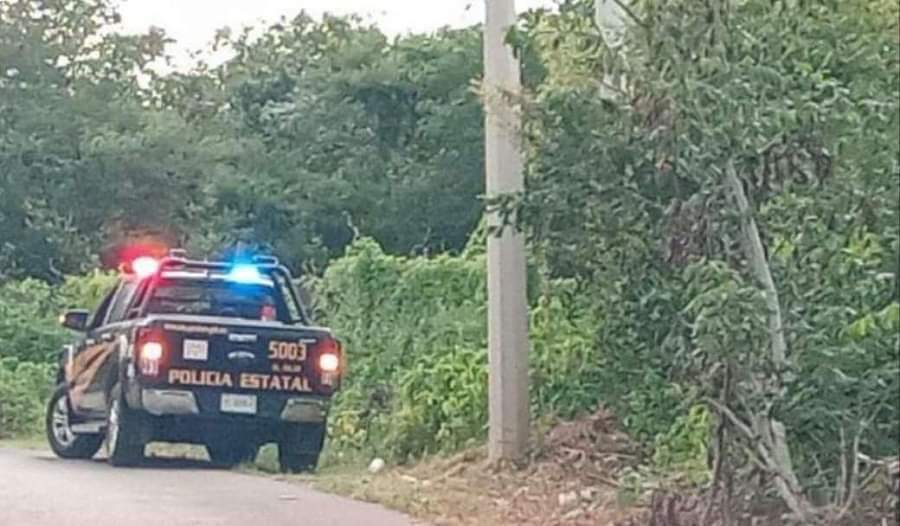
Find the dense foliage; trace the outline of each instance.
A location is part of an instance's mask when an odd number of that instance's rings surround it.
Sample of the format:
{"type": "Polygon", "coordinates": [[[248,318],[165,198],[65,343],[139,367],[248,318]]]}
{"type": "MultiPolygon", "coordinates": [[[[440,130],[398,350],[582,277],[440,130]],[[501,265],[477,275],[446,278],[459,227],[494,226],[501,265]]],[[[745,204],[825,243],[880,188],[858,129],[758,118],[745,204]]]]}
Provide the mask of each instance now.
{"type": "Polygon", "coordinates": [[[0,438],[7,438],[25,435],[37,435],[43,428],[45,404],[51,389],[52,366],[45,363],[21,362],[14,358],[0,358],[0,438]]]}
{"type": "Polygon", "coordinates": [[[98,254],[105,265],[116,263],[116,247],[131,240],[151,237],[206,253],[239,243],[273,251],[296,268],[321,265],[342,250],[357,231],[376,238],[389,251],[402,254],[461,249],[479,218],[483,171],[481,106],[470,84],[481,71],[480,32],[474,29],[446,30],[431,36],[410,36],[391,41],[378,30],[351,19],[326,18],[318,22],[303,14],[268,27],[258,39],[222,31],[213,45],[233,58],[215,68],[201,61],[188,71],[161,76],[151,67],[164,59],[166,38],[159,29],[140,36],[122,36],[106,30],[118,17],[107,0],[39,3],[17,0],[0,4],[0,102],[0,276],[55,279],[96,266],[98,254]]]}
{"type": "Polygon", "coordinates": [[[573,276],[588,287],[604,320],[598,341],[633,394],[659,409],[652,435],[684,413],[683,404],[704,401],[712,405],[734,437],[715,450],[736,468],[744,462],[770,472],[793,511],[810,511],[801,493],[824,495],[844,514],[852,504],[858,455],[895,456],[900,433],[896,402],[900,394],[900,336],[898,322],[900,239],[900,93],[897,4],[887,2],[654,2],[636,2],[620,32],[598,31],[589,20],[588,2],[570,2],[559,16],[532,16],[527,22],[534,46],[548,65],[548,77],[529,102],[529,186],[519,205],[536,247],[557,275],[573,276]],[[749,203],[746,213],[737,213],[743,199],[749,203]],[[787,354],[777,353],[783,335],[787,354]],[[758,231],[761,251],[754,250],[758,231]]]}
{"type": "Polygon", "coordinates": [[[0,438],[16,435],[34,433],[42,428],[44,403],[52,385],[56,359],[63,346],[72,336],[58,325],[58,315],[66,308],[94,308],[114,284],[114,279],[107,274],[95,273],[81,277],[69,277],[59,286],[50,286],[43,282],[31,279],[0,284],[0,438]]]}
{"type": "MultiPolygon", "coordinates": [[[[371,239],[362,239],[353,244],[347,254],[330,265],[323,278],[313,285],[322,321],[339,328],[350,358],[348,382],[333,413],[332,434],[337,444],[361,449],[403,461],[428,453],[451,451],[484,437],[486,431],[487,385],[485,260],[482,251],[471,249],[459,257],[407,258],[388,255],[371,239]]],[[[532,404],[536,413],[570,416],[595,404],[604,392],[592,340],[594,327],[566,282],[547,282],[542,293],[532,294],[532,404]]]]}

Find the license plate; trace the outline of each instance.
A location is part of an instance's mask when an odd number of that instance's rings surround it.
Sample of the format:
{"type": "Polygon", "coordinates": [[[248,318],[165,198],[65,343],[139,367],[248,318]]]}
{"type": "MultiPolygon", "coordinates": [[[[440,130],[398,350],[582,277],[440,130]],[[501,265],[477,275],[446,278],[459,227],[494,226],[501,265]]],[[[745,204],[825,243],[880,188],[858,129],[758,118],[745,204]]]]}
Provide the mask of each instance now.
{"type": "Polygon", "coordinates": [[[257,410],[257,399],[256,395],[227,394],[222,394],[220,408],[222,412],[246,414],[256,414],[257,410]]]}
{"type": "Polygon", "coordinates": [[[183,343],[183,356],[185,360],[206,361],[208,358],[208,342],[204,340],[197,340],[185,339],[183,343]]]}

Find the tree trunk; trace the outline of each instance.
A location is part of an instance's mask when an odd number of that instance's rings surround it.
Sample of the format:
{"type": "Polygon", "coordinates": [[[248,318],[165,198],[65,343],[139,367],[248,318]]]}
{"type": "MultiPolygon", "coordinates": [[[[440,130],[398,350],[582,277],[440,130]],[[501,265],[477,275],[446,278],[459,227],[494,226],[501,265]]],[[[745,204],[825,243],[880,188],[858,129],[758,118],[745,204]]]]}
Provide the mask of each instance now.
{"type": "MultiPolygon", "coordinates": [[[[765,391],[759,394],[781,394],[782,388],[781,376],[786,369],[787,361],[787,349],[779,297],[764,250],[757,226],[744,189],[733,163],[729,162],[726,168],[726,181],[737,206],[741,221],[741,239],[744,252],[754,276],[764,292],[768,313],[768,328],[771,358],[775,370],[769,377],[759,376],[754,387],[765,391]]],[[[803,494],[793,466],[784,425],[767,411],[761,411],[751,416],[755,439],[761,441],[756,447],[767,450],[764,456],[769,468],[775,475],[775,483],[780,495],[792,512],[805,522],[813,516],[812,507],[803,494]]]]}

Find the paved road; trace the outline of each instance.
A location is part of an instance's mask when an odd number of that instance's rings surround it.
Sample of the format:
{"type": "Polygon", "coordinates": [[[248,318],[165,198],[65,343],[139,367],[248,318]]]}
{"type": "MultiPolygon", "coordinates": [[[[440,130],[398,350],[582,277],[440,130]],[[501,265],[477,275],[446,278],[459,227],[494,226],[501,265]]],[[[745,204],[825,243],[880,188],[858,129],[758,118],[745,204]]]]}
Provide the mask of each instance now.
{"type": "Polygon", "coordinates": [[[402,515],[377,506],[317,492],[303,486],[261,477],[214,469],[201,462],[150,460],[146,466],[132,469],[112,468],[102,460],[82,461],[62,461],[48,453],[0,448],[0,526],[282,526],[412,526],[413,522],[402,515]]]}

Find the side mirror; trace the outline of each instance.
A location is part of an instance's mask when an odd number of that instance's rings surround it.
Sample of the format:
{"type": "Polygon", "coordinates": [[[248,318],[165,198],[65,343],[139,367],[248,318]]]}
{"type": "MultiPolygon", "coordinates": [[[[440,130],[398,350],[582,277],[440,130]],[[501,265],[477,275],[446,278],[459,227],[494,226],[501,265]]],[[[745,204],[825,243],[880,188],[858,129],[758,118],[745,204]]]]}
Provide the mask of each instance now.
{"type": "Polygon", "coordinates": [[[83,331],[87,328],[89,314],[88,310],[78,309],[68,310],[60,316],[60,323],[63,327],[77,331],[83,331]]]}

